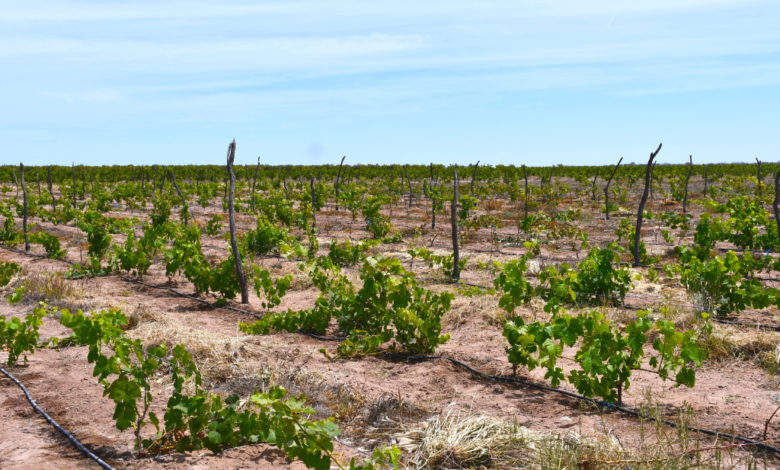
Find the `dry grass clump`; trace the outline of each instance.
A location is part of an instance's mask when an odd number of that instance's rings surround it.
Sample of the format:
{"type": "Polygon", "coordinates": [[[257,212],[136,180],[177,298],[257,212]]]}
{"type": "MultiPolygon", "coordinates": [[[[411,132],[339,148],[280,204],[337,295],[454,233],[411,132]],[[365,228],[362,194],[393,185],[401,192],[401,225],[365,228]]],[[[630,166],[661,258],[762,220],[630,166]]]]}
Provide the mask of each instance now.
{"type": "Polygon", "coordinates": [[[283,262],[280,261],[270,266],[268,269],[272,276],[272,278],[279,278],[291,274],[293,279],[290,286],[289,290],[294,291],[302,291],[311,288],[313,284],[308,271],[302,271],[298,268],[298,264],[293,262],[283,262]]]}
{"type": "Polygon", "coordinates": [[[315,419],[322,419],[333,417],[344,424],[354,421],[367,404],[368,399],[347,385],[336,381],[335,383],[321,372],[309,370],[299,366],[288,364],[274,368],[270,375],[269,385],[281,385],[287,390],[289,395],[298,396],[305,393],[307,400],[307,405],[315,410],[315,419]]]}
{"type": "Polygon", "coordinates": [[[458,325],[463,324],[471,316],[476,315],[483,318],[488,324],[501,326],[508,317],[508,313],[497,305],[500,298],[500,294],[488,294],[482,295],[476,294],[470,297],[458,295],[452,303],[451,310],[444,315],[443,319],[444,323],[458,325]]]}
{"type": "Polygon", "coordinates": [[[24,295],[23,302],[30,304],[36,304],[40,302],[44,302],[51,306],[74,311],[78,309],[88,310],[99,306],[95,299],[85,293],[78,282],[64,279],[59,273],[41,272],[28,272],[24,267],[22,272],[13,277],[7,286],[1,290],[4,295],[9,293],[20,287],[24,287],[24,295]]]}
{"type": "Polygon", "coordinates": [[[265,357],[263,349],[254,336],[232,336],[190,327],[174,319],[145,313],[144,321],[130,319],[138,325],[126,333],[131,339],[140,339],[146,349],[164,344],[170,349],[179,344],[184,345],[192,356],[194,362],[204,378],[213,381],[224,381],[240,377],[257,377],[269,374],[259,360],[265,357]]]}
{"type": "Polygon", "coordinates": [[[723,362],[731,360],[757,361],[772,372],[780,370],[780,333],[757,329],[738,329],[713,325],[712,333],[708,335],[702,335],[700,339],[700,345],[706,350],[709,360],[716,362],[723,362]]]}
{"type": "MultiPolygon", "coordinates": [[[[758,468],[756,458],[749,453],[730,447],[728,442],[718,444],[704,441],[701,436],[691,434],[683,426],[675,431],[657,422],[649,423],[652,432],[643,433],[643,441],[639,449],[627,449],[609,432],[588,436],[571,432],[563,433],[533,431],[513,423],[489,416],[441,414],[413,428],[396,433],[393,437],[403,452],[407,468],[418,469],[502,468],[525,468],[545,470],[583,469],[588,470],[645,470],[758,468]],[[654,437],[652,442],[644,439],[645,435],[654,437]]],[[[692,416],[682,412],[678,420],[681,425],[691,424],[692,416]]],[[[652,415],[654,410],[645,410],[652,415]]]]}
{"type": "Polygon", "coordinates": [[[439,415],[416,428],[398,433],[393,437],[398,441],[398,446],[408,454],[407,464],[410,468],[423,469],[473,468],[483,466],[491,466],[514,449],[517,441],[527,441],[532,433],[525,428],[515,426],[498,418],[487,416],[468,416],[464,419],[459,416],[450,413],[439,415]]]}
{"type": "Polygon", "coordinates": [[[396,396],[388,393],[370,401],[366,400],[351,420],[344,425],[345,430],[344,437],[353,443],[367,449],[372,450],[388,443],[396,443],[396,435],[418,426],[422,422],[427,420],[434,414],[429,410],[402,399],[400,395],[396,396]]]}

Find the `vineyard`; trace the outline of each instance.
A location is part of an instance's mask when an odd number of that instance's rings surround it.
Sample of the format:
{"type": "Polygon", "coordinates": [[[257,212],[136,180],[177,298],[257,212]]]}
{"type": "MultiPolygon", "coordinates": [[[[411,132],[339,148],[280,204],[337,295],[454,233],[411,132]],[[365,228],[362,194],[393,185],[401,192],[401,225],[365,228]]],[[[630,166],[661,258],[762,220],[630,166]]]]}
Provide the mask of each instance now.
{"type": "Polygon", "coordinates": [[[643,164],[601,166],[350,165],[346,157],[332,166],[237,165],[235,140],[222,166],[0,166],[0,284],[4,298],[0,320],[0,468],[273,468],[354,469],[541,468],[545,469],[778,468],[780,456],[780,164],[698,164],[691,158],[676,165],[657,165],[660,145],[643,164]]]}

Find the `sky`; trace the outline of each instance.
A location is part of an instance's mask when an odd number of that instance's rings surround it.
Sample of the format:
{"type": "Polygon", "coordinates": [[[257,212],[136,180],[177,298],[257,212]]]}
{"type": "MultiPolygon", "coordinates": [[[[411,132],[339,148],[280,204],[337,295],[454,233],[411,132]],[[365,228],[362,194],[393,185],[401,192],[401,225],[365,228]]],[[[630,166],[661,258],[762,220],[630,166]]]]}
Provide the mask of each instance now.
{"type": "Polygon", "coordinates": [[[780,160],[780,1],[697,0],[639,0],[389,1],[143,2],[0,1],[0,148],[4,164],[51,164],[224,164],[229,141],[237,139],[236,163],[293,164],[338,164],[342,156],[351,164],[443,164],[586,165],[643,162],[662,141],[658,163],[699,163],[780,160]]]}

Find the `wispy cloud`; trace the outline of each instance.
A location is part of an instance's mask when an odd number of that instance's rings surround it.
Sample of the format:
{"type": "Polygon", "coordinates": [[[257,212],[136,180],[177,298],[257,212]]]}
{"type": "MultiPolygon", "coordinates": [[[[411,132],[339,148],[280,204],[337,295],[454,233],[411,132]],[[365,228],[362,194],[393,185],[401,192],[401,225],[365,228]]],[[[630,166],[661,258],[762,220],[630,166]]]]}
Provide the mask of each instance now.
{"type": "MultiPolygon", "coordinates": [[[[359,130],[375,119],[377,135],[395,132],[383,119],[413,133],[465,111],[503,117],[543,95],[547,108],[576,113],[593,100],[638,100],[651,96],[694,100],[697,93],[747,94],[760,87],[780,88],[780,5],[773,1],[715,0],[638,0],[606,1],[557,0],[414,2],[317,1],[255,2],[81,2],[29,0],[0,8],[0,97],[7,112],[0,116],[0,127],[39,130],[55,142],[58,132],[91,140],[93,135],[142,135],[150,129],[188,133],[179,126],[252,126],[261,122],[265,129],[301,129],[301,155],[307,158],[341,151],[318,130],[331,127],[344,142],[363,137],[359,130]],[[104,131],[79,134],[74,127],[104,131]]],[[[452,134],[467,135],[469,113],[462,123],[451,122],[452,134]]],[[[730,98],[730,110],[740,106],[738,98],[730,98]]],[[[202,129],[187,138],[205,139],[202,129]]],[[[470,125],[484,128],[489,118],[470,125]]],[[[482,129],[495,142],[506,142],[482,129]]],[[[630,115],[633,104],[620,111],[630,115]]]]}
{"type": "Polygon", "coordinates": [[[122,101],[125,97],[121,93],[115,90],[89,90],[91,91],[71,92],[61,92],[41,91],[40,94],[46,97],[64,101],[70,103],[76,103],[80,102],[89,103],[105,103],[122,101]]]}

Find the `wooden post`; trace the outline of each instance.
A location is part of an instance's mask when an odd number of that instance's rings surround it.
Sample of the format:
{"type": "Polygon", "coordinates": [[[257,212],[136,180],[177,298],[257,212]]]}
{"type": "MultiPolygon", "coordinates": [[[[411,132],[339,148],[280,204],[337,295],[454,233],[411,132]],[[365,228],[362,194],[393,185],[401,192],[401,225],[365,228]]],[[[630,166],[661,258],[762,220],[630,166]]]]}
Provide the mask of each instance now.
{"type": "Polygon", "coordinates": [[[36,182],[38,189],[38,196],[40,199],[41,195],[41,187],[40,183],[39,174],[38,168],[36,168],[35,173],[36,178],[36,182]]]}
{"type": "Polygon", "coordinates": [[[72,162],[72,166],[73,186],[73,207],[75,208],[77,204],[76,201],[76,177],[75,166],[75,162],[72,162]]]}
{"type": "Polygon", "coordinates": [[[225,169],[224,184],[224,194],[223,199],[227,199],[228,198],[229,180],[230,176],[230,171],[226,165],[225,169]]]}
{"type": "Polygon", "coordinates": [[[650,189],[651,199],[654,199],[654,179],[655,181],[654,174],[654,169],[657,163],[658,162],[654,162],[653,165],[653,170],[652,174],[651,181],[650,189]]]}
{"type": "Polygon", "coordinates": [[[176,181],[174,169],[172,167],[171,171],[172,183],[175,189],[179,195],[182,201],[182,212],[184,219],[185,226],[188,226],[188,206],[185,197],[182,192],[178,186],[176,181]]]}
{"type": "Polygon", "coordinates": [[[12,168],[12,172],[14,177],[14,181],[17,189],[16,196],[17,200],[18,199],[19,193],[19,184],[18,179],[15,172],[15,169],[12,168]]]}
{"type": "Polygon", "coordinates": [[[472,179],[470,185],[470,194],[473,198],[474,196],[474,184],[476,177],[477,168],[480,162],[478,160],[474,167],[472,179]]]}
{"type": "Polygon", "coordinates": [[[157,166],[155,165],[153,166],[154,170],[154,175],[152,185],[152,191],[151,196],[153,200],[155,196],[154,196],[157,185],[157,166]]]}
{"type": "Polygon", "coordinates": [[[780,201],[780,170],[779,168],[774,178],[775,197],[773,203],[773,211],[776,223],[778,230],[778,238],[780,241],[780,207],[779,209],[780,201]]]}
{"type": "Polygon", "coordinates": [[[145,167],[142,165],[140,169],[141,177],[141,189],[142,197],[145,197],[145,167]]]}
{"type": "Polygon", "coordinates": [[[455,170],[454,175],[454,188],[453,186],[454,193],[451,205],[451,223],[452,231],[453,253],[453,279],[459,280],[460,276],[459,269],[459,251],[458,238],[457,215],[458,193],[458,181],[457,170],[455,170]]]}
{"type": "Polygon", "coordinates": [[[542,172],[540,180],[540,191],[542,194],[542,204],[546,203],[546,197],[543,191],[544,182],[545,176],[545,170],[546,169],[542,168],[542,172]]]}
{"type": "Polygon", "coordinates": [[[432,230],[435,230],[436,218],[436,202],[433,196],[434,174],[433,169],[433,164],[431,161],[430,166],[430,170],[431,176],[429,193],[431,194],[432,208],[432,227],[431,225],[432,230]]]}
{"type": "Polygon", "coordinates": [[[257,178],[260,165],[260,157],[258,157],[257,164],[254,175],[254,179],[252,185],[252,191],[251,195],[252,205],[252,209],[253,213],[256,213],[255,202],[255,191],[257,178]]]}
{"type": "Polygon", "coordinates": [[[409,204],[408,208],[410,209],[412,208],[413,194],[412,188],[411,181],[408,174],[408,170],[407,169],[408,165],[404,165],[404,173],[405,173],[409,189],[409,204]]]}
{"type": "Polygon", "coordinates": [[[166,178],[166,169],[163,165],[162,169],[162,173],[161,182],[159,189],[159,196],[163,198],[163,191],[164,185],[166,178]]]}
{"type": "Polygon", "coordinates": [[[683,209],[683,213],[687,213],[687,203],[688,187],[689,181],[692,171],[692,155],[689,156],[690,160],[689,169],[686,179],[684,191],[683,209]]]}
{"type": "Polygon", "coordinates": [[[707,196],[707,183],[708,183],[707,179],[708,173],[707,175],[708,169],[707,165],[705,165],[704,168],[704,184],[703,197],[706,198],[707,196]]]}
{"type": "Polygon", "coordinates": [[[86,199],[86,171],[86,167],[82,165],[82,200],[86,199]]]}
{"type": "Polygon", "coordinates": [[[243,270],[239,248],[236,235],[236,228],[234,204],[234,198],[236,177],[233,171],[233,165],[235,157],[236,144],[235,138],[228,148],[227,157],[227,172],[229,176],[230,185],[228,201],[229,223],[230,229],[231,245],[235,261],[236,272],[241,290],[241,304],[249,304],[249,295],[246,275],[243,270]]]}
{"type": "Polygon", "coordinates": [[[757,158],[756,157],[757,165],[757,178],[758,184],[757,188],[758,196],[760,197],[762,192],[761,189],[761,170],[762,162],[757,158]]]}
{"type": "Polygon", "coordinates": [[[23,230],[25,245],[25,251],[29,253],[30,247],[28,236],[27,224],[28,206],[28,199],[25,182],[25,168],[23,164],[24,163],[20,163],[21,185],[22,190],[23,194],[23,230]]]}
{"type": "Polygon", "coordinates": [[[597,167],[596,173],[593,180],[592,187],[592,197],[593,201],[596,201],[596,181],[599,175],[600,169],[600,167],[597,167]]]}
{"type": "Polygon", "coordinates": [[[640,253],[641,230],[643,218],[643,212],[648,197],[651,175],[652,177],[653,161],[661,149],[662,145],[660,143],[656,151],[650,154],[646,170],[645,185],[642,197],[639,205],[634,240],[634,266],[641,266],[640,253]]]}
{"type": "Polygon", "coordinates": [[[310,174],[310,188],[311,192],[312,214],[312,228],[316,229],[316,198],[314,184],[314,180],[313,175],[310,174]]]}
{"type": "Polygon", "coordinates": [[[528,179],[526,169],[526,165],[523,165],[522,167],[524,175],[525,185],[525,195],[524,208],[525,216],[523,217],[527,218],[528,216],[528,179]]]}
{"type": "Polygon", "coordinates": [[[610,220],[609,211],[609,196],[608,191],[612,180],[619,166],[622,161],[623,157],[621,157],[619,161],[615,167],[604,189],[605,198],[606,216],[606,220],[610,220]]]}
{"type": "Polygon", "coordinates": [[[340,180],[342,168],[344,160],[346,157],[344,155],[339,166],[339,168],[335,185],[335,193],[336,203],[335,208],[337,212],[339,210],[338,201],[340,184],[340,180]]]}
{"type": "Polygon", "coordinates": [[[47,169],[48,183],[48,187],[49,191],[52,201],[52,212],[56,214],[56,201],[54,196],[53,189],[51,173],[51,164],[47,169]]]}

